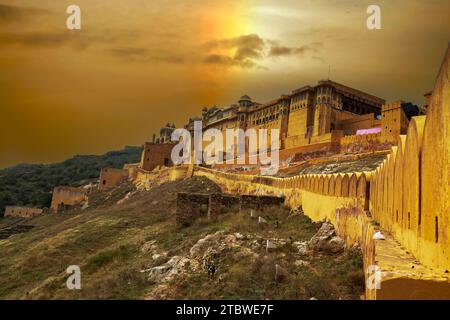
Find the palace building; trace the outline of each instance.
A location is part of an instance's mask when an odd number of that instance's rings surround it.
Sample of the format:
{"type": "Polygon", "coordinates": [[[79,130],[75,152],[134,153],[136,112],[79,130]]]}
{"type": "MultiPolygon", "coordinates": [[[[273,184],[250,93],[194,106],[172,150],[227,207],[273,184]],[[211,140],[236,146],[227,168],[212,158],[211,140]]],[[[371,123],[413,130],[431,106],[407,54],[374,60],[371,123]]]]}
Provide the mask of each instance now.
{"type": "MultiPolygon", "coordinates": [[[[330,80],[322,80],[313,86],[309,85],[301,87],[268,102],[264,103],[253,101],[251,97],[246,94],[239,98],[237,102],[225,107],[203,107],[201,116],[192,117],[184,127],[193,134],[195,121],[201,121],[203,131],[214,128],[220,130],[225,138],[226,129],[267,129],[267,142],[270,149],[270,129],[279,129],[279,150],[285,150],[284,154],[320,151],[326,150],[335,152],[351,150],[353,144],[369,139],[383,145],[382,149],[395,142],[399,134],[405,134],[411,116],[417,115],[420,109],[414,105],[400,101],[387,105],[384,99],[330,80]]],[[[145,150],[159,149],[156,144],[170,144],[170,134],[176,126],[167,124],[161,131],[159,138],[154,138],[153,149],[146,146],[145,150]]],[[[165,159],[169,156],[169,147],[164,154],[165,159]]],[[[143,159],[149,158],[144,150],[143,159]]],[[[224,143],[223,152],[230,152],[226,148],[224,143]]],[[[211,142],[202,142],[204,147],[211,142]]],[[[373,146],[373,142],[365,145],[373,146]]]]}

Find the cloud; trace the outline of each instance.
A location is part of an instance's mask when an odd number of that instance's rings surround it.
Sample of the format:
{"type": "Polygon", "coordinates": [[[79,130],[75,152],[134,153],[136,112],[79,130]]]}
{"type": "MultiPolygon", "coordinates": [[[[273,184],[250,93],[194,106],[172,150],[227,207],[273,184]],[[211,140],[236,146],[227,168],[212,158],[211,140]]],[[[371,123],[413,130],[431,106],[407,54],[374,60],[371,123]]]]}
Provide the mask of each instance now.
{"type": "Polygon", "coordinates": [[[181,64],[185,62],[185,59],[181,55],[177,55],[165,50],[150,50],[146,48],[142,47],[119,47],[107,49],[106,51],[116,57],[124,61],[135,62],[164,62],[176,64],[181,64]]]}
{"type": "MultiPolygon", "coordinates": [[[[290,47],[282,45],[277,40],[265,39],[256,34],[249,34],[231,38],[211,40],[198,46],[188,46],[176,47],[170,42],[164,41],[156,47],[154,45],[150,48],[143,45],[138,45],[112,46],[104,51],[123,62],[144,63],[153,62],[175,64],[201,64],[214,65],[222,67],[263,68],[262,62],[268,58],[291,56],[303,56],[308,52],[314,53],[317,56],[320,50],[321,43],[313,43],[296,47],[290,47]]],[[[167,35],[168,39],[172,39],[173,35],[167,35]]]]}
{"type": "Polygon", "coordinates": [[[298,55],[303,56],[308,52],[318,53],[323,45],[317,41],[308,45],[303,45],[296,47],[292,47],[281,45],[278,40],[264,39],[255,33],[234,38],[211,41],[205,44],[204,48],[211,52],[205,57],[204,62],[210,64],[215,64],[225,66],[239,66],[247,68],[252,67],[262,67],[256,61],[264,59],[268,57],[278,57],[298,55]],[[223,49],[234,50],[234,54],[226,54],[213,51],[223,51],[223,49]]]}
{"type": "Polygon", "coordinates": [[[35,8],[29,8],[13,6],[8,5],[0,4],[0,24],[3,23],[17,22],[19,20],[33,16],[48,13],[49,11],[43,9],[35,8]]]}
{"type": "Polygon", "coordinates": [[[308,52],[318,53],[322,44],[317,42],[312,43],[308,45],[303,45],[296,47],[292,47],[280,45],[279,43],[275,41],[271,41],[271,44],[270,49],[267,56],[274,57],[298,55],[304,56],[303,55],[308,52]]]}
{"type": "Polygon", "coordinates": [[[60,45],[73,40],[74,39],[65,34],[59,33],[4,33],[0,35],[0,46],[15,44],[20,45],[36,47],[41,46],[47,47],[60,45]]]}
{"type": "Polygon", "coordinates": [[[60,47],[65,45],[69,45],[79,50],[83,50],[93,45],[111,44],[126,39],[126,33],[95,32],[75,31],[77,32],[67,31],[60,32],[46,31],[39,32],[8,32],[0,33],[0,47],[16,45],[32,48],[47,48],[60,47]]]}
{"type": "Polygon", "coordinates": [[[211,52],[205,56],[204,62],[208,64],[214,64],[226,66],[230,66],[253,67],[257,65],[254,61],[255,59],[259,59],[263,57],[265,48],[265,40],[256,34],[251,34],[247,35],[243,35],[238,37],[227,39],[216,40],[208,42],[204,45],[204,49],[211,52]],[[225,51],[235,50],[233,54],[228,54],[218,53],[214,51],[225,51]]]}

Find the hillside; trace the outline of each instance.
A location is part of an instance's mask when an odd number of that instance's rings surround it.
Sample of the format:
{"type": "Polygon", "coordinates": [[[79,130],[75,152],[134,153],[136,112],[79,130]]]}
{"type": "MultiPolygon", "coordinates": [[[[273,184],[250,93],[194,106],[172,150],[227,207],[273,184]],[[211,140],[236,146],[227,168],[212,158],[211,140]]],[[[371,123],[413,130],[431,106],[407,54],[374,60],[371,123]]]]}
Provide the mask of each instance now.
{"type": "MultiPolygon", "coordinates": [[[[358,250],[348,249],[334,253],[319,252],[315,253],[305,251],[304,244],[318,232],[320,224],[313,223],[300,212],[291,212],[285,208],[268,209],[260,213],[268,222],[268,227],[261,229],[248,213],[231,210],[225,212],[214,222],[201,217],[188,227],[178,228],[175,221],[177,191],[210,193],[220,191],[219,187],[205,177],[196,177],[165,183],[147,192],[137,192],[132,185],[125,184],[109,192],[90,195],[89,209],[63,214],[53,214],[34,218],[25,222],[34,228],[0,241],[0,299],[22,298],[31,299],[283,299],[358,299],[363,291],[362,259],[358,250]],[[78,265],[81,269],[81,290],[68,290],[65,285],[68,276],[65,271],[69,265],[78,265]],[[203,267],[204,261],[213,258],[217,269],[215,277],[211,280],[203,267]],[[275,282],[275,263],[281,266],[288,272],[288,281],[275,282]],[[279,247],[274,252],[266,253],[265,239],[278,239],[279,247]],[[118,202],[128,194],[127,200],[118,202]]],[[[0,229],[13,222],[14,218],[2,218],[0,222],[0,229]]]]}
{"type": "Polygon", "coordinates": [[[60,163],[50,164],[46,165],[40,164],[21,164],[13,167],[0,170],[0,215],[3,215],[4,207],[8,205],[28,205],[40,207],[49,207],[51,200],[51,192],[55,186],[63,185],[72,186],[78,186],[98,179],[99,173],[102,167],[122,168],[125,163],[132,163],[140,161],[141,148],[127,146],[122,150],[109,152],[103,155],[79,155],[60,163]]]}

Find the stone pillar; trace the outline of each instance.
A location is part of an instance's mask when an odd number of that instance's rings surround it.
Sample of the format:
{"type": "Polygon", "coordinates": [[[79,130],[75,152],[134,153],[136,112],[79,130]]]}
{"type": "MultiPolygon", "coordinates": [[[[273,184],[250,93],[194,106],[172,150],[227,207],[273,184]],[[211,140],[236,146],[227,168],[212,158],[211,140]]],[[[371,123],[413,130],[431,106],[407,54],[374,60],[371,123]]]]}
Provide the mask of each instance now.
{"type": "Polygon", "coordinates": [[[208,219],[213,219],[217,217],[221,212],[222,201],[221,197],[222,198],[220,193],[213,193],[215,194],[210,194],[209,198],[208,211],[208,219]]]}
{"type": "Polygon", "coordinates": [[[197,217],[202,215],[201,209],[202,205],[208,205],[209,199],[209,195],[205,194],[186,193],[182,192],[177,194],[177,204],[176,221],[178,226],[187,226],[197,217]]]}

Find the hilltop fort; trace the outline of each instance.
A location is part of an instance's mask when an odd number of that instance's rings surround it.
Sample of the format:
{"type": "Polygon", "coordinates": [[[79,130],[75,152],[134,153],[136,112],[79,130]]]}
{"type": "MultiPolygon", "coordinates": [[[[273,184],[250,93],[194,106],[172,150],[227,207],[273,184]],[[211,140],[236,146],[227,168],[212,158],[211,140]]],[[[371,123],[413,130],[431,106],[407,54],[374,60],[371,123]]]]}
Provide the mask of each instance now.
{"type": "MultiPolygon", "coordinates": [[[[177,219],[182,228],[186,221],[193,224],[196,217],[206,214],[212,219],[221,213],[217,208],[238,205],[243,209],[256,209],[266,205],[279,205],[281,201],[292,209],[299,208],[314,221],[327,221],[334,225],[336,232],[348,246],[359,245],[363,254],[367,282],[365,295],[366,299],[422,299],[427,298],[450,299],[450,223],[449,219],[450,169],[450,46],[446,53],[431,93],[425,94],[426,102],[422,108],[402,101],[389,103],[378,97],[330,80],[319,81],[316,86],[304,86],[266,103],[255,102],[247,95],[243,95],[236,103],[226,107],[203,108],[201,116],[189,119],[184,127],[193,135],[194,121],[202,121],[203,129],[279,129],[281,167],[277,175],[272,177],[258,175],[257,165],[195,164],[174,165],[170,155],[174,145],[170,138],[175,126],[169,123],[161,129],[160,135],[145,143],[140,162],[126,165],[121,171],[108,168],[101,169],[98,190],[106,191],[130,180],[139,190],[150,190],[161,183],[203,175],[220,186],[222,193],[210,195],[179,193],[177,219]],[[367,271],[375,269],[381,281],[381,287],[368,285],[374,275],[367,271]],[[207,212],[201,209],[205,204],[208,208],[207,212]]],[[[63,212],[75,207],[83,207],[89,200],[89,188],[69,188],[59,187],[54,190],[51,212],[63,212]]],[[[224,147],[223,152],[230,152],[224,147]]]]}

